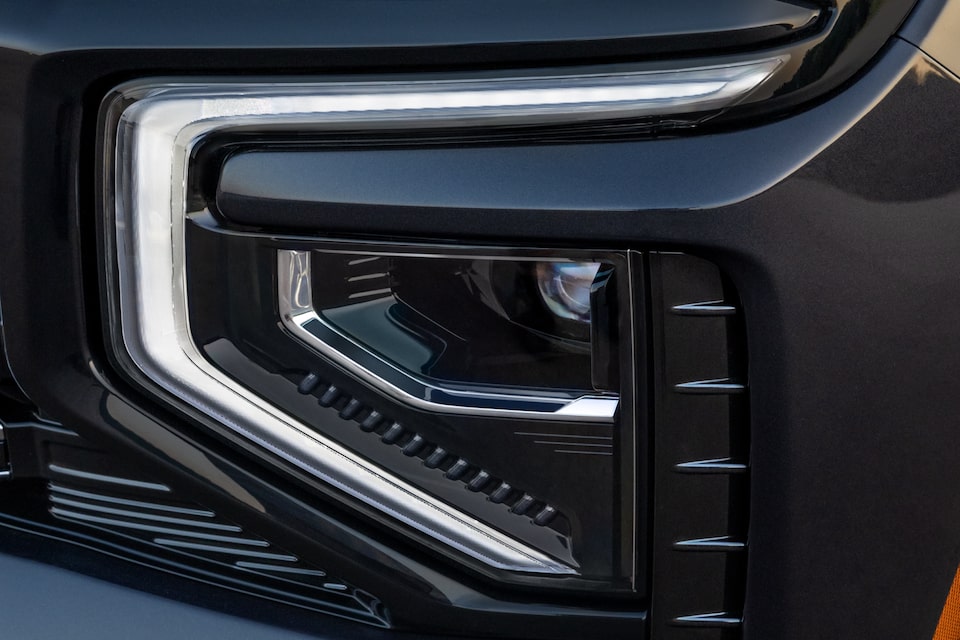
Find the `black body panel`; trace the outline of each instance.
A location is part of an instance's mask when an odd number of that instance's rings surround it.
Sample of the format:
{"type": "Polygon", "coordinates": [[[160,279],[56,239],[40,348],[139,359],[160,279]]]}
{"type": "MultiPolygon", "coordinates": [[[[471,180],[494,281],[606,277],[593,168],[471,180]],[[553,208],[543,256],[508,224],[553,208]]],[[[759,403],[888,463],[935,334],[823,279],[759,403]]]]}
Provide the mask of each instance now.
{"type": "Polygon", "coordinates": [[[636,45],[659,54],[695,51],[715,51],[717,47],[755,46],[795,35],[812,26],[827,9],[813,1],[785,2],[778,0],[719,0],[709,3],[687,0],[669,5],[645,5],[619,0],[552,0],[496,1],[486,3],[370,0],[330,0],[320,3],[284,2],[268,5],[250,0],[215,0],[199,3],[177,0],[159,5],[133,5],[104,1],[79,4],[54,0],[8,10],[3,31],[17,46],[34,53],[103,48],[115,49],[222,48],[330,48],[373,49],[378,47],[554,44],[608,47],[608,51],[636,54],[636,45]]]}
{"type": "MultiPolygon", "coordinates": [[[[38,2],[6,9],[0,37],[0,300],[9,366],[23,393],[48,416],[144,472],[298,555],[324,554],[325,568],[385,601],[398,628],[472,637],[586,637],[602,623],[609,637],[644,637],[648,604],[546,596],[535,591],[505,590],[438,560],[310,492],[310,479],[276,475],[190,417],[161,408],[114,372],[106,347],[105,295],[98,258],[98,114],[103,97],[121,81],[148,76],[454,72],[609,62],[662,63],[658,51],[700,59],[718,48],[717,31],[741,33],[729,55],[743,55],[768,46],[810,52],[808,71],[797,71],[766,106],[749,106],[701,132],[615,142],[382,151],[381,171],[405,155],[436,154],[435,167],[459,180],[479,165],[486,168],[469,190],[447,190],[415,174],[416,185],[440,206],[343,223],[335,216],[324,218],[319,193],[280,203],[270,171],[292,176],[284,154],[244,169],[239,155],[224,166],[246,190],[221,190],[223,212],[244,197],[243,212],[262,205],[255,217],[237,222],[294,230],[321,226],[343,233],[451,241],[470,239],[691,253],[716,264],[739,295],[750,364],[749,545],[743,638],[769,640],[822,637],[921,638],[930,636],[960,557],[960,455],[953,444],[960,407],[960,216],[960,143],[957,47],[935,3],[924,2],[900,39],[888,37],[906,18],[911,2],[877,2],[869,16],[852,0],[809,21],[813,8],[771,2],[711,4],[743,13],[702,16],[702,23],[638,19],[634,3],[510,3],[484,17],[466,4],[410,3],[282,3],[263,16],[265,4],[211,3],[196,7],[38,2]],[[838,45],[807,46],[837,29],[845,14],[865,26],[838,45]],[[424,18],[391,16],[400,6],[424,18]]],[[[403,633],[364,627],[270,603],[246,609],[250,617],[297,630],[288,632],[222,622],[217,614],[185,615],[183,636],[212,637],[211,624],[253,637],[295,637],[304,630],[322,637],[403,638],[403,633]]],[[[154,584],[149,590],[237,614],[236,596],[211,587],[190,591],[191,580],[118,567],[111,580],[154,584]]],[[[42,469],[31,450],[9,439],[14,481],[0,485],[0,502],[34,496],[42,469]],[[18,463],[32,491],[16,494],[18,463]]],[[[0,536],[0,549],[93,574],[96,560],[71,561],[70,546],[42,549],[20,530],[0,536]]],[[[59,571],[1,557],[0,576],[41,592],[59,571]]],[[[158,616],[179,616],[180,604],[134,596],[158,616]]],[[[93,602],[116,593],[112,586],[77,578],[93,602]]],[[[73,625],[72,637],[101,637],[102,628],[73,625]]],[[[650,589],[683,589],[665,576],[650,589]]],[[[657,577],[658,550],[649,557],[657,577]]]]}

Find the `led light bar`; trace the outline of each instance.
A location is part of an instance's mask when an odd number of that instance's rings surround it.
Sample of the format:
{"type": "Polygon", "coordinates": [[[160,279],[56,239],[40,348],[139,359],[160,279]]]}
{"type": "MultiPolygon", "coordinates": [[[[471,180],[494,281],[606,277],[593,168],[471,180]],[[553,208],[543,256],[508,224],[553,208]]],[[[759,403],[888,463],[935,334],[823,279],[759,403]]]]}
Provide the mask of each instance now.
{"type": "MultiPolygon", "coordinates": [[[[674,71],[467,81],[287,84],[173,84],[131,87],[121,91],[117,104],[125,105],[118,122],[115,156],[107,161],[114,169],[117,278],[123,346],[134,366],[155,384],[244,437],[353,498],[432,539],[491,568],[525,573],[564,575],[577,574],[577,569],[505,534],[430,495],[354,453],[258,397],[208,362],[193,342],[189,328],[185,258],[186,184],[191,155],[198,142],[212,133],[233,130],[268,132],[273,130],[322,131],[343,127],[390,127],[471,126],[521,122],[561,122],[682,113],[721,108],[742,99],[768,77],[782,62],[776,58],[754,62],[674,71]]],[[[610,414],[610,400],[584,399],[587,413],[610,414]]]]}

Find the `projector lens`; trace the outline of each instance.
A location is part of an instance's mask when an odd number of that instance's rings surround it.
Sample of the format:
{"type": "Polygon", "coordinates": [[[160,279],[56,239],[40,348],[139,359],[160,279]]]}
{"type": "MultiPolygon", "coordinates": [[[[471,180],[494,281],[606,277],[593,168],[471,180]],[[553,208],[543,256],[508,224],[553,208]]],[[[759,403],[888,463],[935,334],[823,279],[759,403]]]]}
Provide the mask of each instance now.
{"type": "Polygon", "coordinates": [[[550,311],[562,318],[590,324],[591,316],[591,290],[601,264],[594,262],[576,263],[542,262],[537,265],[536,273],[539,292],[550,311]]]}

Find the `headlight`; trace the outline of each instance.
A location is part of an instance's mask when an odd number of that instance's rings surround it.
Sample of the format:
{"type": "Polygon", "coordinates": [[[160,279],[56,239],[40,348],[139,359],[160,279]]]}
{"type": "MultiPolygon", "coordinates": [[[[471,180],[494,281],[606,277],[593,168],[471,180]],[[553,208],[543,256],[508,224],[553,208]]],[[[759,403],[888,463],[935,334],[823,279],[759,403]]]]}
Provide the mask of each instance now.
{"type": "Polygon", "coordinates": [[[539,124],[700,113],[741,100],[782,63],[774,59],[689,70],[501,80],[390,83],[156,85],[124,89],[113,105],[117,121],[113,235],[119,314],[117,350],[129,373],[163,398],[216,421],[253,449],[320,479],[330,494],[440,552],[506,581],[551,577],[555,586],[631,589],[635,580],[636,428],[640,395],[634,383],[634,254],[627,251],[476,246],[291,237],[224,226],[198,192],[194,161],[210,136],[285,135],[361,129],[392,131],[412,128],[539,124]]]}

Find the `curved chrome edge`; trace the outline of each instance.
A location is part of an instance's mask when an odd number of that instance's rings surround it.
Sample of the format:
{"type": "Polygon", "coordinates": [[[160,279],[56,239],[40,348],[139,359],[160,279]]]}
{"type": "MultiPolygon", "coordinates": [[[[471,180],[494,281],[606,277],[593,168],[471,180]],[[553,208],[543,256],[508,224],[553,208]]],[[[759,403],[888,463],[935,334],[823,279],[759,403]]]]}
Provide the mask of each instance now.
{"type": "Polygon", "coordinates": [[[541,122],[631,117],[657,113],[679,113],[719,108],[738,102],[773,73],[783,60],[776,58],[747,63],[664,72],[440,82],[287,84],[174,84],[132,87],[120,91],[122,98],[133,101],[120,115],[114,161],[115,179],[117,276],[120,293],[120,320],[123,345],[134,365],[157,385],[251,441],[355,499],[457,551],[496,569],[543,574],[576,575],[576,569],[553,559],[425,493],[392,474],[373,465],[256,396],[206,362],[191,338],[188,321],[184,256],[185,186],[191,150],[202,138],[219,129],[254,126],[262,130],[293,125],[305,130],[324,130],[344,125],[421,127],[531,120],[541,122]]]}
{"type": "Polygon", "coordinates": [[[293,335],[316,351],[376,389],[401,402],[416,408],[433,412],[465,415],[563,420],[613,423],[620,399],[615,396],[584,395],[576,398],[542,397],[490,392],[486,393],[442,389],[423,381],[373,353],[329,324],[317,313],[312,301],[311,264],[309,252],[279,250],[278,255],[278,306],[282,323],[293,335]],[[514,405],[515,409],[473,405],[468,406],[438,402],[415,396],[386,378],[363,366],[309,330],[306,326],[315,320],[358,347],[413,385],[425,389],[439,389],[452,398],[468,397],[476,401],[489,400],[514,405]],[[541,410],[529,408],[533,404],[550,406],[553,410],[541,410]]]}

